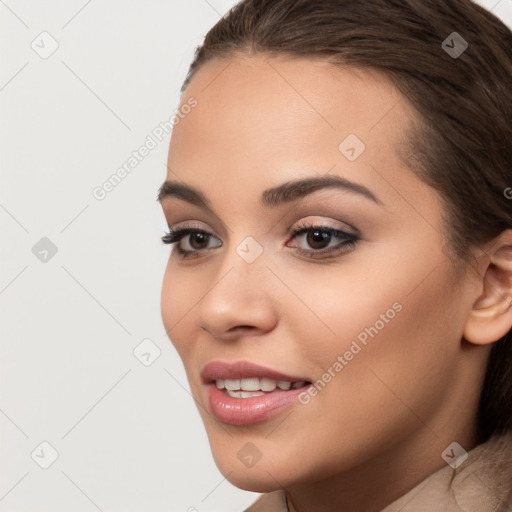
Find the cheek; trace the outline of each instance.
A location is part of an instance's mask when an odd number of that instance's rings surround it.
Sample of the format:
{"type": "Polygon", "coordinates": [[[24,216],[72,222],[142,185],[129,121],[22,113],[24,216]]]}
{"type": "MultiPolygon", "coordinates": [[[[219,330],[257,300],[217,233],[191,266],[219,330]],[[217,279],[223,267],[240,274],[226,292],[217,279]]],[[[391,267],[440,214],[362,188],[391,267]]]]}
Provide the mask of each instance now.
{"type": "Polygon", "coordinates": [[[177,271],[173,269],[171,263],[168,263],[163,280],[161,294],[161,314],[163,323],[168,336],[181,358],[186,359],[194,343],[195,336],[191,330],[192,324],[191,319],[194,319],[194,305],[198,303],[201,297],[199,291],[203,289],[196,282],[194,276],[184,272],[177,271]]]}
{"type": "MultiPolygon", "coordinates": [[[[445,324],[456,312],[457,294],[448,260],[441,252],[431,253],[428,262],[424,262],[426,249],[419,244],[411,251],[401,250],[397,245],[380,244],[379,247],[356,254],[334,265],[312,265],[302,271],[297,265],[279,268],[279,278],[294,292],[283,295],[280,305],[282,319],[291,319],[289,323],[293,328],[293,336],[307,360],[312,362],[309,368],[328,368],[338,356],[350,350],[353,341],[357,341],[362,350],[355,359],[362,360],[374,353],[376,358],[389,359],[396,361],[425,357],[439,349],[442,339],[450,335],[445,324]],[[413,355],[406,351],[413,347],[417,350],[413,355]]],[[[448,324],[456,329],[457,321],[448,324]]]]}
{"type": "Polygon", "coordinates": [[[276,273],[291,291],[282,294],[279,303],[281,316],[289,328],[293,329],[293,334],[288,336],[302,353],[304,362],[316,373],[322,368],[326,369],[335,362],[337,357],[350,349],[352,341],[358,339],[364,343],[365,339],[370,337],[366,330],[377,324],[378,337],[390,329],[396,318],[402,314],[400,300],[403,296],[400,283],[396,280],[390,279],[390,271],[381,272],[376,270],[376,266],[360,260],[354,256],[352,260],[331,265],[312,265],[303,271],[295,265],[276,269],[276,273]]]}
{"type": "Polygon", "coordinates": [[[314,340],[301,345],[301,355],[317,379],[317,394],[311,398],[309,406],[332,419],[322,424],[334,436],[339,425],[351,432],[372,432],[377,440],[385,431],[391,435],[397,429],[417,426],[418,419],[408,410],[409,405],[421,418],[430,415],[450,383],[450,376],[456,360],[460,339],[461,320],[456,314],[457,293],[455,288],[449,284],[451,275],[449,268],[444,261],[433,262],[428,269],[418,259],[413,267],[408,255],[409,267],[397,265],[402,271],[352,275],[349,269],[323,275],[318,271],[296,281],[295,292],[306,301],[309,311],[290,300],[288,314],[294,318],[294,335],[297,340],[314,340]],[[367,424],[370,416],[375,426],[361,430],[362,426],[367,424]],[[438,262],[438,268],[425,279],[438,262]]]}
{"type": "Polygon", "coordinates": [[[321,467],[309,468],[326,476],[344,466],[348,468],[377,453],[392,439],[398,439],[422,425],[420,418],[428,422],[450,385],[451,366],[457,357],[457,326],[450,321],[455,317],[452,304],[457,299],[448,284],[450,275],[446,266],[438,269],[415,290],[416,286],[428,273],[420,263],[407,274],[385,272],[363,278],[361,274],[352,276],[348,269],[328,273],[326,269],[312,271],[301,277],[291,271],[281,275],[293,288],[294,293],[282,305],[282,318],[288,318],[301,360],[315,381],[316,394],[296,409],[293,422],[283,422],[273,435],[286,440],[279,455],[284,458],[288,447],[292,458],[298,446],[290,441],[295,438],[300,445],[307,435],[309,454],[324,453],[321,467]]]}

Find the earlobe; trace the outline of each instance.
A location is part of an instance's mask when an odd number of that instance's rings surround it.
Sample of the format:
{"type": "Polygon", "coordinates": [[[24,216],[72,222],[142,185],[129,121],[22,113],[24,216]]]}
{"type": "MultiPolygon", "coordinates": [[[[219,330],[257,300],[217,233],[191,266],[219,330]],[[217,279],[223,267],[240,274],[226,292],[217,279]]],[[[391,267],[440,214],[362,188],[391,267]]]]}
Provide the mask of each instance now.
{"type": "Polygon", "coordinates": [[[510,331],[512,324],[512,230],[505,230],[492,243],[483,262],[484,267],[481,279],[482,290],[481,294],[474,303],[467,319],[464,331],[464,338],[469,342],[480,345],[490,344],[497,341],[510,331]]]}

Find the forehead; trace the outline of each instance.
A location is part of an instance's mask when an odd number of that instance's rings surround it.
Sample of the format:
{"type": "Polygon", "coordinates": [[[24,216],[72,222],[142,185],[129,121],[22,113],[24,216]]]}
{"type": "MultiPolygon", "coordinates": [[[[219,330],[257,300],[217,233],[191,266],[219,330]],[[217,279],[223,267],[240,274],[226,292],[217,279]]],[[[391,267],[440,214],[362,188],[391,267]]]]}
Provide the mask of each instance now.
{"type": "Polygon", "coordinates": [[[235,178],[248,191],[304,176],[321,175],[331,172],[359,182],[366,180],[375,181],[375,173],[367,163],[374,162],[383,167],[398,167],[395,144],[400,142],[412,117],[410,105],[383,75],[376,72],[332,65],[325,61],[300,58],[279,58],[261,55],[212,60],[199,68],[183,95],[182,105],[192,96],[197,100],[197,106],[174,127],[170,145],[169,166],[180,178],[201,188],[229,186],[235,178]],[[342,151],[344,141],[354,134],[364,150],[356,161],[350,161],[342,151]]]}
{"type": "Polygon", "coordinates": [[[241,128],[266,128],[305,127],[311,129],[329,129],[340,134],[347,129],[367,131],[402,97],[385,76],[373,70],[363,70],[350,66],[340,67],[323,60],[300,58],[278,58],[265,55],[248,57],[234,57],[209,61],[198,70],[184,94],[184,99],[192,95],[198,98],[199,104],[196,113],[201,113],[201,126],[206,129],[205,121],[211,121],[212,126],[221,126],[234,134],[241,128]]]}

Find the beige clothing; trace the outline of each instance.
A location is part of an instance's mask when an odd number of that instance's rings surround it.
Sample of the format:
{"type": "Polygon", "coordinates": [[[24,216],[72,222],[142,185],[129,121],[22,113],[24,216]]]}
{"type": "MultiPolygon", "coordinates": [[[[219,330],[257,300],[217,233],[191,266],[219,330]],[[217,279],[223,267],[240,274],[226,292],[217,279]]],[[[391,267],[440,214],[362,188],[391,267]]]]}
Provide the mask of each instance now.
{"type": "MultiPolygon", "coordinates": [[[[384,508],[381,512],[512,512],[512,433],[504,435],[491,437],[486,443],[478,445],[468,452],[468,458],[454,470],[448,464],[431,475],[404,495],[384,508]]],[[[284,490],[279,490],[264,494],[243,512],[287,512],[284,490]]]]}

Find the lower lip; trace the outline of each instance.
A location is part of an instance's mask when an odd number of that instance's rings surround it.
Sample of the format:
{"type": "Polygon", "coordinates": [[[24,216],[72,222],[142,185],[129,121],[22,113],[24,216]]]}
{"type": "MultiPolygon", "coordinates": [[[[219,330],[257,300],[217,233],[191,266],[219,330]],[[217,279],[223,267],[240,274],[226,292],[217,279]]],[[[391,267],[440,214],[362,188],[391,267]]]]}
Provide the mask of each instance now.
{"type": "Polygon", "coordinates": [[[299,395],[308,389],[308,385],[295,389],[284,391],[277,388],[273,392],[262,395],[249,398],[237,398],[229,396],[225,391],[218,389],[215,382],[207,384],[207,393],[211,411],[221,422],[236,425],[247,425],[259,422],[265,420],[278,413],[283,409],[291,405],[297,401],[299,395]]]}

